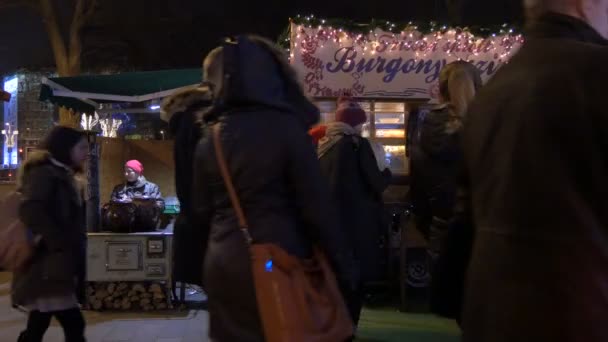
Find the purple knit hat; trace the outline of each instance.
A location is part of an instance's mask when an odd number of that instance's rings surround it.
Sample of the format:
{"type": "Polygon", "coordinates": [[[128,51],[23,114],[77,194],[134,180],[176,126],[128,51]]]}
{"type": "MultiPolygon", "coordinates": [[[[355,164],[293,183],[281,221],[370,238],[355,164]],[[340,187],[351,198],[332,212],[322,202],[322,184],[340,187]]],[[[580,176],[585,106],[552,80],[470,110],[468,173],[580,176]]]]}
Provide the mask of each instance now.
{"type": "Polygon", "coordinates": [[[367,120],[367,116],[365,112],[359,104],[350,97],[340,97],[338,100],[338,104],[337,109],[335,115],[335,121],[342,122],[348,124],[353,127],[355,127],[365,123],[367,120]]]}

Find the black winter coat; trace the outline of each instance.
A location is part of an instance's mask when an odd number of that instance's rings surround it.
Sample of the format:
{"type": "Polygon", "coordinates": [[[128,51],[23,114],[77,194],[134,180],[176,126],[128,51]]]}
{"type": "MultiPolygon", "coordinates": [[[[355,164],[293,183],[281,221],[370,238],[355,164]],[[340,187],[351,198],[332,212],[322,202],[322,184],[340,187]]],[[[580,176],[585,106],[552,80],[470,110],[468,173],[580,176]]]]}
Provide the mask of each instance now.
{"type": "Polygon", "coordinates": [[[449,105],[445,104],[438,106],[426,114],[420,128],[420,137],[417,144],[412,147],[412,164],[416,177],[412,179],[417,183],[411,185],[419,191],[416,198],[418,220],[430,224],[434,216],[448,222],[453,221],[446,232],[439,226],[429,232],[430,243],[430,250],[433,255],[439,254],[437,259],[433,258],[430,308],[432,312],[442,316],[459,320],[462,307],[464,276],[470,250],[470,234],[469,227],[461,224],[461,220],[453,220],[454,206],[456,201],[458,182],[458,177],[462,168],[462,154],[459,130],[450,129],[451,115],[449,105]]]}
{"type": "Polygon", "coordinates": [[[125,183],[116,185],[113,190],[110,198],[114,201],[120,201],[124,197],[132,198],[137,197],[143,197],[157,199],[162,200],[161,192],[157,184],[147,181],[143,176],[136,181],[132,183],[127,182],[125,183]]]}
{"type": "Polygon", "coordinates": [[[65,169],[52,163],[47,153],[36,153],[24,164],[20,189],[23,195],[23,201],[19,210],[19,217],[34,236],[40,235],[42,239],[36,249],[30,264],[25,270],[13,274],[12,297],[14,305],[24,305],[37,299],[51,296],[75,294],[81,299],[85,273],[86,245],[86,228],[82,192],[80,191],[72,174],[65,169]]]}
{"type": "Polygon", "coordinates": [[[436,216],[446,220],[451,218],[457,187],[457,174],[461,159],[460,136],[458,132],[448,132],[448,124],[450,120],[450,111],[447,105],[440,105],[425,115],[420,127],[420,139],[413,145],[411,154],[415,185],[416,189],[419,191],[417,199],[429,211],[422,214],[424,215],[436,216]]]}
{"type": "Polygon", "coordinates": [[[180,212],[174,224],[173,235],[174,266],[173,271],[174,280],[191,284],[202,285],[202,262],[206,236],[197,228],[192,208],[194,154],[202,133],[201,128],[202,113],[211,105],[211,93],[207,87],[198,87],[178,92],[163,102],[162,118],[168,122],[170,130],[174,138],[175,183],[177,196],[180,204],[180,212]],[[198,261],[193,265],[192,261],[198,261]]]}
{"type": "Polygon", "coordinates": [[[361,282],[376,281],[384,276],[382,267],[379,267],[385,257],[380,246],[380,240],[387,228],[382,195],[390,181],[390,171],[380,172],[372,148],[368,140],[357,136],[345,135],[320,158],[321,169],[329,184],[333,201],[338,211],[340,230],[347,238],[357,262],[360,266],[360,278],[361,282]]]}
{"type": "Polygon", "coordinates": [[[285,74],[276,61],[279,56],[274,56],[248,39],[240,38],[231,65],[223,70],[230,73],[230,88],[225,90],[213,109],[203,117],[208,125],[196,152],[194,180],[194,205],[201,229],[209,239],[204,265],[204,286],[209,298],[210,338],[216,341],[264,341],[256,302],[248,247],[240,230],[217,164],[210,132],[214,123],[222,126],[221,140],[230,173],[247,218],[254,243],[272,242],[281,246],[291,254],[302,257],[310,256],[312,243],[319,242],[335,263],[340,253],[342,240],[329,201],[327,186],[321,175],[315,151],[307,131],[319,118],[319,112],[303,95],[292,75],[285,74]]]}
{"type": "Polygon", "coordinates": [[[464,342],[544,341],[561,342],[579,341],[592,342],[608,341],[608,327],[604,318],[608,316],[608,176],[608,112],[605,99],[608,76],[608,42],[583,21],[563,15],[548,14],[532,27],[523,48],[489,82],[478,95],[472,106],[463,132],[464,150],[475,231],[475,239],[467,281],[463,319],[464,342]]]}

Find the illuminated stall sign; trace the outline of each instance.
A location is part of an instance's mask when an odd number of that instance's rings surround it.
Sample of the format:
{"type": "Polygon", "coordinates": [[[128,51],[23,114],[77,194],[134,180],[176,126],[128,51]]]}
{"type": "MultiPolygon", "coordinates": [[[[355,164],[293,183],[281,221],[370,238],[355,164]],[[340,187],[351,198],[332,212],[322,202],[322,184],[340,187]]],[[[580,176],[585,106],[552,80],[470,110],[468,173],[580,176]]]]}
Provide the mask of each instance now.
{"type": "Polygon", "coordinates": [[[292,65],[296,68],[307,93],[314,97],[337,97],[344,94],[360,97],[379,98],[436,98],[438,93],[438,78],[441,70],[446,64],[459,59],[472,62],[481,71],[484,81],[493,76],[501,66],[505,64],[523,42],[522,36],[510,34],[496,35],[485,38],[477,37],[468,32],[454,29],[448,29],[425,34],[413,29],[395,33],[375,29],[366,34],[350,33],[337,28],[321,26],[315,27],[292,23],[290,41],[290,58],[292,65]]]}

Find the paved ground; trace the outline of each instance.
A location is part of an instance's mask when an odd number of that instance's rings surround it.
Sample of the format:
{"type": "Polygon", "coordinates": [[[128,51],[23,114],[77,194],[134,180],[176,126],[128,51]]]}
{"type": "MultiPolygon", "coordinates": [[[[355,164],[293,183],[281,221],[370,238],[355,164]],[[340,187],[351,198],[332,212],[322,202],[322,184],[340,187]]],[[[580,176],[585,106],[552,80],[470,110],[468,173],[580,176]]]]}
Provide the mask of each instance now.
{"type": "MultiPolygon", "coordinates": [[[[208,317],[207,312],[200,310],[186,310],[164,313],[107,313],[85,312],[87,324],[87,342],[198,342],[207,341],[207,335],[208,317]]],[[[15,342],[19,333],[26,324],[26,315],[11,308],[9,296],[9,284],[10,276],[5,273],[0,273],[0,342],[15,342]]],[[[63,342],[63,333],[57,323],[53,322],[43,342],[63,342]]]]}
{"type": "MultiPolygon", "coordinates": [[[[207,342],[208,314],[203,310],[184,310],[180,311],[157,313],[111,313],[85,312],[87,324],[87,342],[207,342]]],[[[440,319],[429,315],[413,314],[404,314],[392,309],[365,309],[362,315],[358,342],[385,342],[400,341],[413,342],[459,342],[459,332],[454,322],[440,319]]],[[[10,275],[0,272],[0,342],[14,342],[26,323],[26,318],[25,314],[11,308],[9,297],[10,275]]],[[[55,321],[45,336],[44,342],[60,342],[64,341],[61,329],[55,321]]]]}

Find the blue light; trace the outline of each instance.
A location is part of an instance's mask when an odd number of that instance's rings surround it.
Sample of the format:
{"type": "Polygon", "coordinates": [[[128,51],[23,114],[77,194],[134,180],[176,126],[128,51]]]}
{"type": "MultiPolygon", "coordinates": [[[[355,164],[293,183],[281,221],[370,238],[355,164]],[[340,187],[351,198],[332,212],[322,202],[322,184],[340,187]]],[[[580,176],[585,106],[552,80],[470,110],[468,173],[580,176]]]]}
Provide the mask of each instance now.
{"type": "Polygon", "coordinates": [[[271,259],[269,260],[265,263],[265,268],[266,272],[272,272],[273,268],[273,262],[271,259]]]}
{"type": "Polygon", "coordinates": [[[4,91],[5,91],[12,94],[16,93],[18,90],[18,84],[19,80],[18,77],[15,76],[15,77],[8,79],[4,82],[3,87],[4,91]]]}
{"type": "Polygon", "coordinates": [[[17,155],[16,151],[12,150],[10,156],[10,164],[14,165],[18,165],[18,158],[17,160],[18,155],[17,155]]]}

